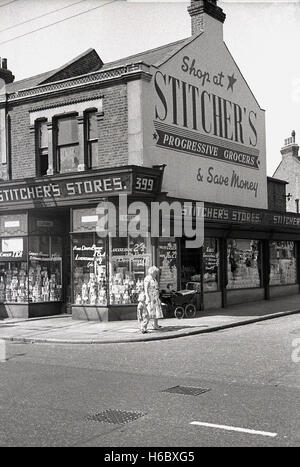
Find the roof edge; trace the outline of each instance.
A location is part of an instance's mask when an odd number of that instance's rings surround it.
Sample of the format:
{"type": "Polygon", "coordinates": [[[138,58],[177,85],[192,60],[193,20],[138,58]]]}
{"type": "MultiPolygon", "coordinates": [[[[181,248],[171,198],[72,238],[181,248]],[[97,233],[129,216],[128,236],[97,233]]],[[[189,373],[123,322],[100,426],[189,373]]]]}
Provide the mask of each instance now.
{"type": "Polygon", "coordinates": [[[53,71],[53,73],[47,76],[45,80],[41,81],[38,85],[45,84],[56,81],[54,76],[58,75],[68,68],[72,67],[72,65],[74,65],[90,55],[94,55],[95,59],[95,64],[91,66],[91,70],[89,72],[85,73],[74,74],[73,76],[69,76],[70,78],[74,77],[79,76],[82,74],[86,74],[90,72],[100,70],[103,65],[103,62],[99,56],[96,50],[92,48],[88,49],[69,61],[53,71]]]}
{"type": "Polygon", "coordinates": [[[192,36],[184,40],[184,42],[176,47],[171,51],[169,51],[163,59],[151,65],[153,66],[157,68],[158,68],[164,64],[168,61],[174,56],[188,45],[198,38],[202,35],[203,35],[204,31],[200,31],[199,33],[192,36]]]}

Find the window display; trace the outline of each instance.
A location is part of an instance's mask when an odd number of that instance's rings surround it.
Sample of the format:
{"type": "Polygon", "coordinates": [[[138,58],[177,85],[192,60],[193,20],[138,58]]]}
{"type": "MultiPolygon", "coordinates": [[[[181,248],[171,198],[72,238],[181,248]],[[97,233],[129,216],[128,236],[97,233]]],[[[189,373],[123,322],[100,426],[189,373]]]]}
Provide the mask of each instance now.
{"type": "Polygon", "coordinates": [[[204,292],[213,291],[217,291],[219,288],[219,253],[218,240],[213,238],[205,238],[203,246],[203,261],[204,269],[203,288],[204,292]]]}
{"type": "Polygon", "coordinates": [[[106,256],[106,240],[98,237],[95,233],[87,233],[85,234],[78,234],[73,236],[73,287],[74,303],[77,305],[98,305],[107,306],[107,289],[106,256]]]}
{"type": "Polygon", "coordinates": [[[151,246],[150,237],[144,237],[140,236],[136,238],[129,237],[119,237],[110,239],[110,269],[109,273],[110,281],[110,304],[122,305],[127,304],[137,303],[138,295],[144,288],[143,282],[148,268],[151,264],[151,246]]]}
{"type": "Polygon", "coordinates": [[[28,298],[27,249],[27,239],[22,237],[14,237],[10,238],[1,238],[0,265],[0,303],[22,303],[27,302],[28,298]]]}
{"type": "Polygon", "coordinates": [[[228,274],[228,282],[227,287],[228,289],[247,288],[260,287],[261,283],[261,242],[256,240],[241,239],[233,240],[228,240],[227,256],[228,274]]]}
{"type": "Polygon", "coordinates": [[[27,266],[27,262],[11,261],[0,262],[0,303],[26,303],[28,300],[28,281],[27,266]]]}
{"type": "Polygon", "coordinates": [[[270,285],[280,285],[295,284],[297,281],[296,263],[295,244],[293,241],[280,241],[276,242],[270,242],[270,285]]]}
{"type": "Polygon", "coordinates": [[[158,251],[159,259],[160,277],[160,281],[159,285],[161,290],[177,290],[177,246],[175,238],[159,238],[158,251]]]}
{"type": "Polygon", "coordinates": [[[31,236],[29,239],[29,261],[28,282],[29,302],[36,303],[61,301],[62,297],[62,240],[60,237],[38,236],[31,236]]]}

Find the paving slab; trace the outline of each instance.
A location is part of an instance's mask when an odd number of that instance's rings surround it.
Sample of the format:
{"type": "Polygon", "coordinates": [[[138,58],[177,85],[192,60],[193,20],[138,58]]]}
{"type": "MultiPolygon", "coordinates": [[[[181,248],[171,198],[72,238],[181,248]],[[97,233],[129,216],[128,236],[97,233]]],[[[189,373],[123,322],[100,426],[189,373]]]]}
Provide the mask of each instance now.
{"type": "Polygon", "coordinates": [[[185,319],[168,318],[160,320],[161,328],[157,330],[152,329],[149,323],[148,334],[141,334],[136,321],[132,320],[105,322],[83,321],[73,320],[70,314],[24,320],[16,319],[6,319],[0,320],[0,339],[12,341],[37,343],[86,344],[100,344],[159,340],[183,337],[220,330],[266,320],[283,317],[290,314],[300,313],[300,294],[287,297],[232,306],[226,308],[200,313],[197,317],[190,319],[185,319]]]}

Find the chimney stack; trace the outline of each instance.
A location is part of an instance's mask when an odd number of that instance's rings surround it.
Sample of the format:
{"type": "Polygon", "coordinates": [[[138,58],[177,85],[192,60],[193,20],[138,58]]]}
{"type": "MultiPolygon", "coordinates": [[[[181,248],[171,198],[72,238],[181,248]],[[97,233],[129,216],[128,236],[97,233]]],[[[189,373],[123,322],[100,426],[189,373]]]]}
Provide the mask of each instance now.
{"type": "Polygon", "coordinates": [[[191,0],[191,4],[187,8],[189,13],[191,17],[191,21],[192,35],[198,34],[202,31],[203,32],[207,32],[207,30],[212,29],[211,33],[215,33],[219,32],[223,37],[223,24],[225,20],[226,16],[222,9],[217,6],[217,0],[191,0]]]}
{"type": "Polygon", "coordinates": [[[12,83],[13,82],[15,78],[11,71],[7,69],[7,59],[5,58],[0,59],[0,79],[2,79],[5,83],[6,84],[12,83]]]}
{"type": "Polygon", "coordinates": [[[299,145],[295,142],[295,138],[296,134],[294,130],[293,130],[291,134],[291,137],[285,139],[284,144],[284,145],[281,150],[282,157],[291,156],[298,157],[299,155],[299,145]]]}

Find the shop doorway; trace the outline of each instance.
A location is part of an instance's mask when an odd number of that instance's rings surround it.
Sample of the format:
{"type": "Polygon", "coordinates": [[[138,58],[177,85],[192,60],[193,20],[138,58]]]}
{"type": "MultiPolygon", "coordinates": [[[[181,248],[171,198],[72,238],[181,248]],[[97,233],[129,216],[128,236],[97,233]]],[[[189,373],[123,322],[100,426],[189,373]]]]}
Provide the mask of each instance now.
{"type": "Polygon", "coordinates": [[[180,276],[180,289],[195,290],[196,292],[196,306],[197,310],[203,310],[203,295],[202,272],[202,248],[185,248],[185,241],[182,241],[181,245],[180,276]]]}

